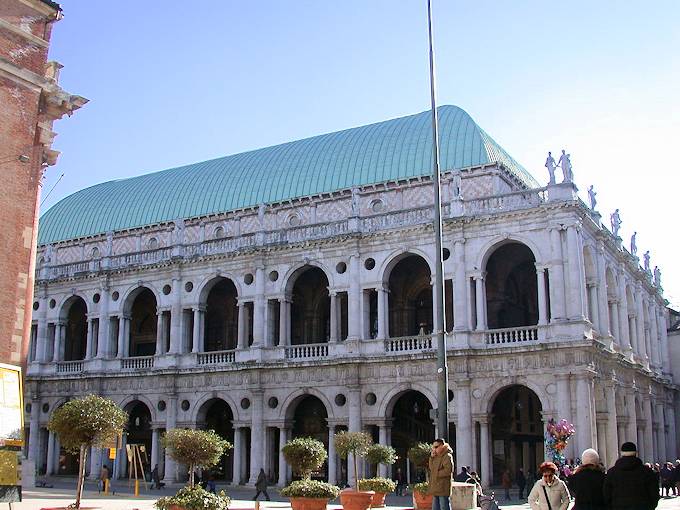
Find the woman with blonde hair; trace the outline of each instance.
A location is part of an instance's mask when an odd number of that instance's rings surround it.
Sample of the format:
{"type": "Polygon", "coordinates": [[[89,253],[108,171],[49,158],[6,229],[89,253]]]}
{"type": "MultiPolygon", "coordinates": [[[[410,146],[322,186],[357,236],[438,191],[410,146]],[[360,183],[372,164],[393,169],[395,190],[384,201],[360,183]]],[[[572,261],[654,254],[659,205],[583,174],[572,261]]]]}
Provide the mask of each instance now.
{"type": "Polygon", "coordinates": [[[544,462],[539,467],[539,473],[543,476],[534,485],[528,497],[528,501],[532,510],[566,510],[570,502],[570,498],[569,491],[565,483],[557,477],[558,469],[556,465],[552,462],[544,462]]]}

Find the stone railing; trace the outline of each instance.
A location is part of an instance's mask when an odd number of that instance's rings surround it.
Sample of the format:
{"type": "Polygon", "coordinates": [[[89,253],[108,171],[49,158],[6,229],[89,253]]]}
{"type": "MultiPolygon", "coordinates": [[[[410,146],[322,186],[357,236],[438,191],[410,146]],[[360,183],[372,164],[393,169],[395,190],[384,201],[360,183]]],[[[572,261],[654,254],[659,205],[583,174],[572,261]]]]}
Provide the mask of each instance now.
{"type": "Polygon", "coordinates": [[[111,268],[116,268],[132,266],[137,266],[157,263],[164,260],[170,259],[172,252],[172,248],[170,247],[159,248],[159,249],[143,251],[119,255],[117,255],[110,257],[109,262],[111,268]]]}
{"type": "Polygon", "coordinates": [[[545,188],[534,189],[514,192],[498,195],[477,198],[463,201],[464,214],[469,215],[507,211],[534,207],[542,204],[545,200],[545,188]]]}
{"type": "Polygon", "coordinates": [[[121,358],[121,369],[149,369],[154,367],[154,356],[142,356],[138,357],[121,358]]]}
{"type": "Polygon", "coordinates": [[[510,328],[489,330],[485,332],[485,343],[488,345],[504,345],[529,342],[538,340],[538,326],[526,326],[528,327],[510,328]]]}
{"type": "Polygon", "coordinates": [[[320,344],[309,344],[293,346],[287,346],[285,349],[285,358],[294,360],[297,359],[311,359],[324,358],[328,356],[329,350],[327,343],[322,343],[320,344]]]}
{"type": "Polygon", "coordinates": [[[386,339],[384,343],[385,353],[402,353],[413,352],[415,353],[433,349],[432,337],[428,335],[426,336],[410,336],[386,339]]]}
{"type": "Polygon", "coordinates": [[[223,351],[203,352],[197,353],[197,365],[207,365],[218,364],[235,363],[235,351],[231,350],[223,351]]]}
{"type": "Polygon", "coordinates": [[[370,232],[410,225],[428,223],[432,223],[434,212],[432,206],[428,206],[408,210],[391,212],[363,218],[361,225],[361,230],[365,232],[370,232]]]}
{"type": "Polygon", "coordinates": [[[61,374],[70,373],[79,373],[83,371],[83,361],[78,360],[76,361],[61,361],[56,363],[56,372],[61,374]]]}
{"type": "Polygon", "coordinates": [[[287,228],[282,230],[267,232],[264,240],[265,244],[275,244],[301,242],[302,241],[327,238],[345,234],[349,232],[349,221],[346,219],[341,221],[287,228]]]}

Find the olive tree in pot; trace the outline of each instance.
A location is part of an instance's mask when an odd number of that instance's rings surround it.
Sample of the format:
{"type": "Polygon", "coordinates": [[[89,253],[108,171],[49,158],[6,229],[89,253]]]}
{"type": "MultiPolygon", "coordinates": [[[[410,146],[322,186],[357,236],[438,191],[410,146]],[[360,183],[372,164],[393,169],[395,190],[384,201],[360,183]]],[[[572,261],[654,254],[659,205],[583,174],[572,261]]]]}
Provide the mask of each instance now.
{"type": "Polygon", "coordinates": [[[429,474],[428,469],[429,463],[429,459],[431,455],[431,446],[426,443],[418,443],[407,451],[407,458],[414,464],[417,469],[425,470],[426,482],[417,483],[412,486],[414,503],[415,510],[428,510],[432,508],[432,504],[433,496],[429,494],[429,474]]]}
{"type": "Polygon", "coordinates": [[[166,432],[162,439],[162,444],[167,450],[171,458],[180,463],[188,466],[189,478],[189,485],[181,489],[173,496],[160,498],[154,505],[160,510],[226,510],[230,501],[223,490],[218,494],[209,493],[199,485],[195,485],[194,472],[197,468],[209,468],[217,464],[226,450],[231,449],[232,445],[227,441],[223,439],[212,430],[171,429],[166,432]]]}
{"type": "Polygon", "coordinates": [[[383,464],[388,466],[394,464],[397,458],[395,449],[390,446],[376,444],[372,444],[367,450],[365,457],[369,464],[375,467],[376,472],[376,476],[372,478],[364,479],[358,481],[358,486],[361,491],[375,491],[371,506],[374,507],[381,507],[385,506],[385,498],[387,493],[393,492],[396,488],[396,484],[392,479],[377,476],[377,466],[383,464]]]}
{"type": "Polygon", "coordinates": [[[117,436],[121,435],[128,420],[128,415],[114,401],[94,395],[89,395],[84,397],[69,401],[54,412],[48,423],[48,429],[56,434],[62,447],[66,450],[79,454],[79,463],[77,484],[76,501],[70,508],[80,508],[84,481],[84,474],[87,452],[90,447],[101,448],[106,444],[114,441],[117,436]]]}
{"type": "Polygon", "coordinates": [[[372,443],[372,439],[369,434],[362,432],[352,432],[342,431],[335,434],[334,439],[335,447],[336,451],[341,458],[347,459],[351,453],[352,457],[356,482],[354,490],[348,488],[340,492],[341,504],[345,510],[365,510],[371,506],[373,497],[376,492],[367,490],[365,491],[360,490],[358,474],[358,458],[365,456],[372,443]]]}
{"type": "Polygon", "coordinates": [[[325,510],[329,500],[338,497],[339,487],[327,483],[311,479],[311,474],[322,466],[327,457],[327,453],[323,443],[313,438],[303,437],[290,440],[282,447],[282,452],[287,463],[291,465],[294,473],[300,476],[301,480],[294,481],[289,485],[281,490],[281,495],[289,498],[293,510],[325,510]]]}

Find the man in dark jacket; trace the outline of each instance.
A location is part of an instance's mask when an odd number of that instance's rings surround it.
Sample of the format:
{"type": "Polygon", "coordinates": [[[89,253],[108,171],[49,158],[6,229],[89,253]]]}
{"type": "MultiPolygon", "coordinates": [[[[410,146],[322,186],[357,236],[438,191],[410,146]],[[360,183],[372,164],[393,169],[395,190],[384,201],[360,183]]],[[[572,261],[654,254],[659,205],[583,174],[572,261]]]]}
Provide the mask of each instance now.
{"type": "Polygon", "coordinates": [[[600,467],[600,457],[596,450],[588,448],[581,454],[581,464],[569,478],[567,482],[570,492],[575,500],[572,510],[605,510],[606,508],[603,493],[603,485],[605,477],[604,469],[600,467]]]}
{"type": "Polygon", "coordinates": [[[607,473],[605,479],[603,489],[604,497],[608,508],[612,510],[651,510],[655,509],[659,500],[658,484],[654,473],[643,465],[642,461],[637,456],[637,449],[635,443],[627,442],[621,446],[621,456],[607,473]]]}

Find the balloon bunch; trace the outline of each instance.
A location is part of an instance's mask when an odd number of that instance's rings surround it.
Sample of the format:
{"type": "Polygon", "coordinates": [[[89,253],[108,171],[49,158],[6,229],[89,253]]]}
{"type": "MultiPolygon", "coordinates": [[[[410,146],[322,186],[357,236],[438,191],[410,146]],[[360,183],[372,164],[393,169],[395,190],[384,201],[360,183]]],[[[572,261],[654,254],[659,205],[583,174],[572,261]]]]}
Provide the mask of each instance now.
{"type": "Polygon", "coordinates": [[[566,420],[562,418],[558,423],[551,417],[546,426],[545,441],[546,451],[556,465],[560,466],[566,464],[566,458],[562,452],[566,447],[570,438],[574,435],[575,431],[574,426],[566,420]]]}

